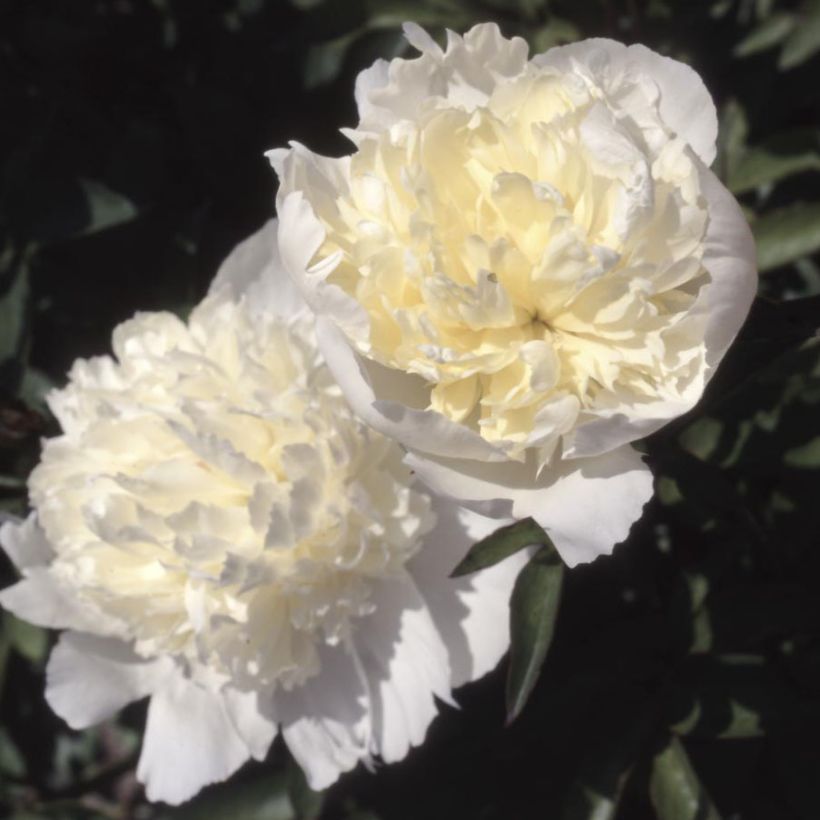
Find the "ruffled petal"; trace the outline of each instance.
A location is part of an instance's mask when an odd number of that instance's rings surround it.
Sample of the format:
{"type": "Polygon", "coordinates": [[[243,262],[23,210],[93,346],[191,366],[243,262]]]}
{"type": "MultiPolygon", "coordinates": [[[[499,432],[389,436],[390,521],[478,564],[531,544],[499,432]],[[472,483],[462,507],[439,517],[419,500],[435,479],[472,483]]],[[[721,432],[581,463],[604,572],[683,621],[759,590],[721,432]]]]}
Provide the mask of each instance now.
{"type": "Polygon", "coordinates": [[[353,351],[342,332],[329,320],[317,318],[316,329],[319,347],[328,366],[356,414],[377,431],[399,441],[407,447],[443,456],[457,456],[490,460],[503,460],[507,457],[498,449],[465,426],[451,421],[439,413],[421,408],[427,405],[429,391],[418,376],[387,368],[365,359],[353,351]]]}
{"type": "Polygon", "coordinates": [[[385,128],[402,119],[414,119],[425,106],[435,105],[438,98],[446,99],[450,104],[470,110],[485,103],[499,81],[522,73],[527,60],[528,50],[526,42],[518,37],[504,39],[496,23],[483,23],[475,26],[462,37],[448,30],[447,48],[443,51],[426,31],[415,23],[405,23],[403,32],[408,41],[422,55],[409,59],[394,59],[388,64],[375,64],[357,77],[356,98],[360,117],[359,130],[385,128]]]}
{"type": "Polygon", "coordinates": [[[235,729],[250,751],[252,757],[260,761],[264,760],[279,728],[274,715],[272,692],[250,692],[242,691],[227,685],[222,692],[227,712],[235,729]]]}
{"type": "Polygon", "coordinates": [[[64,628],[112,635],[121,634],[121,626],[108,616],[102,618],[91,606],[80,602],[73,591],[62,586],[49,569],[44,567],[35,566],[25,570],[23,579],[0,592],[0,605],[22,619],[39,626],[51,628],[64,628]]]}
{"type": "Polygon", "coordinates": [[[637,452],[627,446],[595,458],[560,462],[536,477],[532,466],[514,463],[496,464],[450,459],[435,459],[410,452],[404,460],[434,491],[486,512],[488,508],[487,502],[505,502],[502,515],[518,518],[532,517],[547,531],[566,564],[570,567],[591,561],[600,555],[611,554],[615,545],[625,540],[633,523],[640,517],[644,506],[652,496],[652,474],[637,452]]]}
{"type": "MultiPolygon", "coordinates": [[[[755,244],[751,230],[736,200],[709,169],[700,167],[701,190],[708,203],[709,219],[704,244],[703,264],[711,276],[698,298],[697,308],[706,321],[705,343],[707,368],[704,379],[708,382],[745,321],[756,293],[758,284],[755,244]]],[[[583,458],[596,456],[654,433],[670,420],[690,410],[700,400],[698,396],[687,402],[654,402],[649,406],[646,417],[635,417],[620,413],[593,419],[581,425],[564,439],[564,457],[569,458],[583,458]]]]}
{"type": "Polygon", "coordinates": [[[312,268],[309,264],[325,238],[326,232],[316,216],[311,205],[304,197],[301,190],[296,190],[277,204],[280,217],[278,240],[283,266],[312,309],[318,314],[327,314],[332,316],[351,338],[366,341],[369,335],[369,319],[361,306],[338,286],[326,283],[326,279],[335,267],[338,260],[332,256],[312,268]]]}
{"type": "Polygon", "coordinates": [[[162,688],[174,672],[173,663],[168,657],[147,661],[134,653],[128,644],[122,640],[75,632],[65,632],[50,655],[46,673],[46,699],[53,711],[61,717],[74,729],[83,729],[105,720],[130,703],[145,697],[162,688]]]}
{"type": "Polygon", "coordinates": [[[437,711],[434,696],[451,703],[450,673],[447,649],[438,631],[425,601],[409,576],[380,583],[373,593],[374,614],[363,621],[355,637],[356,646],[369,682],[373,709],[373,750],[386,762],[395,762],[405,757],[410,748],[421,744],[437,711]]]}
{"type": "MultiPolygon", "coordinates": [[[[639,75],[655,84],[659,90],[658,111],[665,125],[689,144],[707,166],[715,159],[717,132],[717,113],[711,97],[702,80],[694,70],[685,64],[653,52],[642,45],[626,46],[619,42],[603,38],[593,38],[553,49],[532,59],[538,65],[551,65],[565,72],[577,65],[583,66],[595,79],[598,84],[610,93],[618,94],[624,81],[639,75]]],[[[629,101],[634,104],[638,102],[638,97],[630,94],[629,101]]],[[[644,106],[653,104],[652,100],[644,97],[644,106]]],[[[641,114],[633,110],[625,110],[626,114],[641,114]]]]}
{"type": "Polygon", "coordinates": [[[340,774],[353,768],[359,760],[367,759],[370,752],[371,728],[371,707],[368,686],[355,654],[342,644],[333,647],[325,646],[320,649],[321,672],[300,687],[289,692],[277,692],[275,699],[275,710],[281,721],[283,737],[294,757],[303,770],[312,789],[319,790],[327,787],[337,780],[340,774]]]}
{"type": "Polygon", "coordinates": [[[510,521],[485,517],[440,498],[436,498],[433,506],[437,519],[436,528],[425,538],[425,546],[407,565],[428,607],[434,623],[447,648],[453,689],[476,679],[494,669],[509,646],[509,600],[516,577],[529,558],[529,550],[522,550],[494,566],[465,577],[449,578],[450,574],[472,545],[510,521]]]}
{"type": "Polygon", "coordinates": [[[142,750],[137,769],[137,778],[146,785],[147,799],[177,805],[189,799],[207,785],[224,780],[236,771],[250,756],[250,751],[237,732],[229,716],[223,696],[180,676],[174,676],[161,691],[155,692],[150,703],[142,750]]]}

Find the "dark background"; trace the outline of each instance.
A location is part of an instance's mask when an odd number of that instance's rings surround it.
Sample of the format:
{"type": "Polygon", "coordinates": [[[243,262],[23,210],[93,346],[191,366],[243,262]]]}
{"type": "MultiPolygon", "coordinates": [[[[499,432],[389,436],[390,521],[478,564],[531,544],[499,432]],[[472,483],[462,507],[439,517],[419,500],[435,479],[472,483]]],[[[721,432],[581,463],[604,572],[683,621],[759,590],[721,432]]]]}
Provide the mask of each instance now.
{"type": "MultiPolygon", "coordinates": [[[[356,122],[352,91],[355,74],[377,57],[404,54],[399,24],[414,19],[438,34],[494,18],[507,35],[521,34],[536,52],[580,37],[605,36],[645,45],[689,62],[700,72],[720,107],[721,135],[716,170],[745,206],[759,243],[761,294],[742,334],[698,408],[644,444],[657,478],[657,496],[614,557],[566,573],[554,640],[533,698],[517,722],[504,729],[504,668],[460,692],[461,713],[444,706],[423,747],[375,776],[359,769],[322,796],[309,793],[278,743],[265,764],[253,764],[176,812],[146,804],[132,774],[145,707],[130,707],[118,721],[80,734],[68,730],[43,701],[43,667],[52,636],[3,614],[0,642],[0,817],[27,818],[174,818],[408,820],[419,818],[686,820],[817,820],[820,777],[820,349],[816,335],[820,314],[820,3],[777,0],[575,0],[429,0],[415,3],[335,0],[0,0],[0,506],[9,513],[25,512],[25,477],[38,456],[39,437],[57,432],[42,399],[77,357],[108,352],[111,329],[138,309],[188,312],[231,247],[272,215],[275,181],[262,152],[293,138],[324,154],[350,150],[336,129],[356,122]]],[[[13,570],[3,558],[2,583],[13,581],[13,570]]]]}

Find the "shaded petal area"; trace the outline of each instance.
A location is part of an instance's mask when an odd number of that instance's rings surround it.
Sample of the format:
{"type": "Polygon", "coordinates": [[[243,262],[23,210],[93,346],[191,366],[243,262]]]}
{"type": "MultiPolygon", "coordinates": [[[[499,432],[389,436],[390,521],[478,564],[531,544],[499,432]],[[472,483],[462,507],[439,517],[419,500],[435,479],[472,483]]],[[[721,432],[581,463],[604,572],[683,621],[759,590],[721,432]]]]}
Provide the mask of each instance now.
{"type": "Polygon", "coordinates": [[[282,724],[282,734],[292,754],[303,770],[312,789],[317,790],[325,788],[336,780],[340,774],[353,768],[359,760],[367,758],[370,752],[371,726],[370,697],[367,683],[354,653],[341,644],[333,647],[322,647],[320,651],[322,669],[320,674],[293,691],[276,693],[275,708],[282,724]]]}
{"type": "Polygon", "coordinates": [[[416,453],[407,454],[405,461],[434,491],[458,498],[464,503],[480,510],[518,519],[531,516],[547,531],[566,564],[571,567],[611,552],[616,544],[626,539],[632,525],[640,516],[645,505],[652,495],[652,474],[637,452],[627,446],[595,458],[561,462],[557,468],[544,470],[538,478],[530,464],[492,464],[461,460],[426,457],[416,453]]]}
{"type": "Polygon", "coordinates": [[[170,657],[147,661],[134,653],[128,644],[118,639],[76,632],[65,632],[50,655],[47,670],[46,698],[53,711],[60,716],[74,729],[83,729],[105,720],[130,703],[150,695],[165,685],[176,673],[170,657]]]}
{"type": "Polygon", "coordinates": [[[223,696],[180,676],[174,676],[162,690],[154,694],[151,700],[141,754],[137,770],[137,778],[146,785],[147,799],[177,805],[192,797],[206,785],[226,779],[250,757],[250,751],[231,721],[223,696]]]}
{"type": "Polygon", "coordinates": [[[408,568],[429,609],[433,621],[447,647],[451,676],[451,686],[455,688],[485,675],[495,667],[509,646],[509,600],[516,577],[529,558],[528,550],[524,550],[491,567],[469,576],[450,579],[450,574],[472,545],[508,522],[487,517],[439,499],[433,501],[438,523],[429,536],[429,547],[421,551],[408,562],[408,568]]]}

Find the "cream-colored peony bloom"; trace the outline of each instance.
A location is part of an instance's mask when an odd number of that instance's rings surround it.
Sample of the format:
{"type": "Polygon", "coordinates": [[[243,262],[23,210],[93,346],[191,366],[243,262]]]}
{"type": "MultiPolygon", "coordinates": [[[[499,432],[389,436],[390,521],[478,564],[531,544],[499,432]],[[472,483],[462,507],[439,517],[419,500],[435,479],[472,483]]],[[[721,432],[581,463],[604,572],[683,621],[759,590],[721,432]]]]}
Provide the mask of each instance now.
{"type": "Polygon", "coordinates": [[[97,723],[138,697],[152,697],[138,772],[150,799],[179,804],[207,784],[226,778],[250,757],[263,759],[278,729],[314,788],[325,787],[360,760],[396,761],[421,741],[437,710],[434,696],[449,702],[452,689],[494,667],[507,645],[507,607],[511,586],[524,557],[516,557],[474,580],[452,582],[447,575],[472,542],[496,528],[497,522],[438,500],[415,485],[398,446],[356,420],[316,350],[310,317],[274,257],[276,229],[273,223],[237,249],[187,323],[167,313],[140,314],[114,331],[114,356],[76,362],[67,387],[50,395],[50,404],[65,432],[45,443],[41,461],[29,480],[32,514],[24,523],[3,525],[0,541],[24,578],[0,594],[1,605],[35,624],[66,629],[48,664],[46,697],[55,711],[77,729],[97,723]]]}
{"type": "Polygon", "coordinates": [[[628,445],[693,407],[748,311],[756,284],[753,241],[738,206],[707,167],[714,157],[717,126],[714,106],[699,77],[689,67],[640,47],[592,39],[529,58],[523,39],[506,40],[488,23],[460,37],[449,32],[446,51],[414,24],[404,30],[422,57],[377,63],[358,78],[356,93],[361,121],[347,133],[357,151],[338,160],[317,156],[298,144],[269,153],[281,181],[278,199],[282,261],[319,317],[320,344],[343,390],[362,419],[412,450],[408,462],[435,488],[505,515],[533,516],[549,531],[568,563],[590,560],[624,538],[651,492],[651,474],[628,445]]]}

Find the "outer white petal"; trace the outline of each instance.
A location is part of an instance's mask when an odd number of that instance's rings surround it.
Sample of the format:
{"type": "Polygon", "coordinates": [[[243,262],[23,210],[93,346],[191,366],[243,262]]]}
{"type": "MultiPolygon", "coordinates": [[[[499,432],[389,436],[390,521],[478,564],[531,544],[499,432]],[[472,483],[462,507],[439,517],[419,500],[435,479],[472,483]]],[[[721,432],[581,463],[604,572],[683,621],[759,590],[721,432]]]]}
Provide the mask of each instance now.
{"type": "Polygon", "coordinates": [[[162,688],[174,673],[173,663],[168,657],[147,661],[134,653],[128,644],[122,640],[75,632],[65,632],[50,655],[46,673],[46,699],[53,711],[65,720],[72,729],[82,729],[103,721],[131,702],[145,697],[162,688]]]}
{"type": "Polygon", "coordinates": [[[603,87],[613,91],[622,78],[639,74],[656,84],[660,94],[658,106],[661,119],[672,131],[687,141],[706,165],[710,165],[716,155],[717,115],[713,101],[701,78],[694,70],[685,64],[658,54],[641,45],[626,46],[618,42],[602,38],[594,38],[552,49],[534,59],[535,64],[555,66],[563,70],[571,69],[573,63],[583,65],[603,87]]]}
{"type": "Polygon", "coordinates": [[[516,577],[529,558],[529,552],[524,550],[485,570],[468,576],[453,579],[448,577],[472,545],[510,521],[488,518],[458,506],[439,497],[433,501],[438,524],[425,539],[425,546],[408,564],[408,569],[426,602],[433,620],[447,647],[453,688],[483,676],[495,667],[509,646],[509,600],[516,577]]]}
{"type": "Polygon", "coordinates": [[[209,294],[224,293],[234,301],[244,295],[253,311],[282,317],[287,320],[302,316],[308,309],[302,297],[283,267],[278,250],[278,220],[272,218],[259,230],[237,245],[221,265],[209,289],[209,294]]]}
{"type": "Polygon", "coordinates": [[[180,676],[173,676],[163,689],[155,693],[151,699],[142,750],[137,770],[137,778],[146,785],[147,799],[177,805],[192,797],[206,785],[226,779],[250,757],[249,749],[240,737],[228,714],[223,696],[180,676]]]}
{"type": "MultiPolygon", "coordinates": [[[[702,290],[696,306],[706,318],[706,357],[708,369],[705,375],[708,382],[746,319],[757,289],[758,281],[755,244],[749,225],[735,199],[709,169],[702,167],[700,171],[701,190],[708,203],[709,219],[704,244],[703,264],[711,275],[711,280],[702,290]]],[[[651,408],[651,415],[643,419],[618,413],[608,418],[598,418],[579,426],[565,442],[564,456],[570,458],[596,456],[653,433],[670,420],[688,411],[697,401],[685,403],[659,402],[651,408]]]]}
{"type": "Polygon", "coordinates": [[[652,495],[652,474],[637,452],[627,446],[595,458],[560,462],[536,478],[530,465],[481,463],[461,460],[434,459],[410,452],[404,461],[434,490],[471,506],[484,504],[488,501],[507,500],[506,515],[516,518],[532,517],[547,531],[566,564],[570,567],[591,561],[600,555],[611,553],[615,545],[626,539],[631,526],[640,516],[644,506],[652,495]]]}
{"type": "Polygon", "coordinates": [[[276,692],[275,708],[282,725],[282,734],[292,754],[303,770],[312,789],[320,790],[335,782],[341,773],[352,769],[358,761],[369,757],[371,738],[371,707],[368,686],[354,652],[341,645],[320,648],[321,670],[319,674],[291,692],[276,692]]]}
{"type": "Polygon", "coordinates": [[[403,758],[411,747],[421,744],[437,710],[434,696],[451,703],[448,651],[425,603],[409,575],[395,580],[382,582],[373,591],[374,614],[363,620],[355,636],[355,643],[370,685],[373,721],[373,750],[387,762],[394,762],[403,758]]]}
{"type": "Polygon", "coordinates": [[[367,340],[369,332],[369,319],[361,306],[337,286],[327,284],[325,280],[339,262],[332,256],[312,268],[310,262],[325,238],[325,230],[301,191],[297,190],[278,203],[278,209],[280,217],[278,235],[280,255],[284,268],[311,308],[319,315],[328,314],[353,338],[367,340]]]}
{"type": "Polygon", "coordinates": [[[706,335],[707,361],[712,373],[743,324],[756,294],[758,283],[756,248],[751,230],[736,200],[709,169],[703,168],[700,175],[702,191],[709,204],[710,219],[705,240],[704,265],[712,276],[712,281],[704,290],[705,309],[707,316],[707,331],[706,335]]]}
{"type": "Polygon", "coordinates": [[[80,602],[73,590],[63,587],[48,568],[35,566],[24,570],[24,579],[0,592],[0,604],[20,618],[39,626],[54,628],[65,628],[114,635],[121,633],[120,625],[109,618],[101,615],[90,606],[80,602]]]}
{"type": "Polygon", "coordinates": [[[237,732],[249,749],[252,757],[257,760],[264,760],[278,729],[273,710],[272,693],[258,692],[244,692],[227,685],[222,693],[228,714],[237,732]]]}
{"type": "Polygon", "coordinates": [[[449,104],[470,110],[486,102],[499,81],[520,74],[526,64],[528,49],[525,41],[518,37],[505,39],[495,23],[478,24],[462,37],[448,30],[447,48],[443,51],[427,32],[413,22],[404,25],[405,36],[411,45],[421,52],[421,56],[410,59],[394,59],[388,64],[380,62],[360,74],[356,86],[356,98],[360,117],[359,130],[385,128],[402,119],[414,119],[422,107],[436,104],[438,100],[446,99],[449,104]]]}
{"type": "Polygon", "coordinates": [[[31,513],[25,520],[19,521],[10,517],[0,525],[0,545],[19,571],[32,567],[45,565],[53,558],[54,552],[38,522],[35,514],[31,513]]]}
{"type": "Polygon", "coordinates": [[[318,317],[316,327],[319,347],[327,364],[354,411],[367,423],[379,432],[400,442],[407,447],[442,456],[458,456],[488,460],[506,460],[506,455],[465,426],[451,421],[435,411],[420,409],[427,404],[429,393],[421,379],[414,375],[391,369],[365,359],[354,352],[341,331],[329,320],[318,317]]]}

